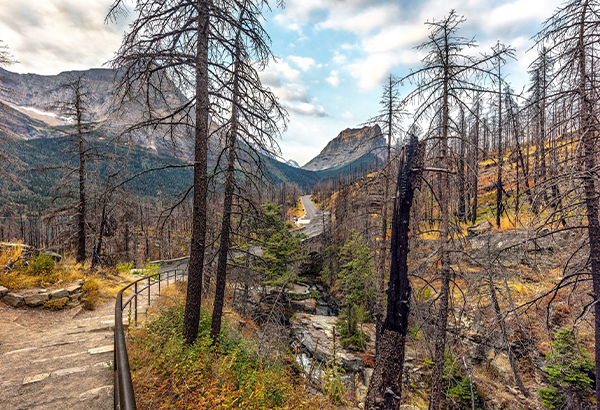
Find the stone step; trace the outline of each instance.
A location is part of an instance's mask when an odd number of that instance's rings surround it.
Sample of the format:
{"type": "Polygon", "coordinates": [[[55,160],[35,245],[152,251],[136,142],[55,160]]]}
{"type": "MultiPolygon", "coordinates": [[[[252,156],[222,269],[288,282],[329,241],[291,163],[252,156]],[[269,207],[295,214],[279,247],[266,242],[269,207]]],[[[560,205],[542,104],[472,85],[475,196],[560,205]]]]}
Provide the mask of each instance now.
{"type": "Polygon", "coordinates": [[[20,355],[7,356],[7,359],[3,358],[3,370],[0,374],[0,383],[9,380],[14,379],[17,374],[31,376],[35,374],[46,373],[54,371],[65,367],[66,364],[71,367],[81,367],[87,365],[92,361],[104,360],[106,362],[113,360],[113,349],[112,338],[107,338],[96,340],[89,340],[83,343],[76,344],[66,349],[48,351],[41,354],[37,351],[29,351],[26,356],[20,355]]]}
{"type": "Polygon", "coordinates": [[[112,409],[112,373],[103,362],[97,362],[92,365],[60,369],[50,372],[40,373],[25,377],[21,382],[20,386],[15,386],[11,383],[10,388],[0,390],[0,400],[3,409],[28,409],[32,408],[50,410],[56,408],[73,410],[78,409],[112,409]],[[90,408],[90,402],[94,402],[94,406],[90,408]],[[84,385],[88,390],[80,389],[84,385]]]}

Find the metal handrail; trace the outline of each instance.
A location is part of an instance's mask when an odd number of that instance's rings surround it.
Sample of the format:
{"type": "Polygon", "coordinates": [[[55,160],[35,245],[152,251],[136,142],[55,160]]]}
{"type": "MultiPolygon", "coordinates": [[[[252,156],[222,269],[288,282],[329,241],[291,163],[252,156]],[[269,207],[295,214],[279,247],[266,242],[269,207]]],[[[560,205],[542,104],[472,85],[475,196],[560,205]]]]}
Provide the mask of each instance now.
{"type": "MultiPolygon", "coordinates": [[[[156,274],[143,277],[129,284],[121,289],[117,294],[115,306],[114,351],[114,410],[136,410],[136,405],[130,370],[126,344],[125,333],[123,323],[123,310],[129,305],[131,311],[133,302],[134,321],[136,326],[138,321],[138,296],[147,290],[148,306],[151,304],[151,286],[158,283],[158,297],[161,293],[161,282],[166,280],[168,287],[171,277],[175,283],[178,278],[178,272],[181,272],[181,278],[187,276],[187,268],[182,270],[176,269],[162,271],[156,274]],[[123,303],[123,293],[132,287],[133,286],[134,293],[123,303]],[[146,285],[139,288],[138,284],[147,280],[146,285]]],[[[181,258],[170,261],[160,261],[165,264],[182,261],[187,258],[181,258]]]]}

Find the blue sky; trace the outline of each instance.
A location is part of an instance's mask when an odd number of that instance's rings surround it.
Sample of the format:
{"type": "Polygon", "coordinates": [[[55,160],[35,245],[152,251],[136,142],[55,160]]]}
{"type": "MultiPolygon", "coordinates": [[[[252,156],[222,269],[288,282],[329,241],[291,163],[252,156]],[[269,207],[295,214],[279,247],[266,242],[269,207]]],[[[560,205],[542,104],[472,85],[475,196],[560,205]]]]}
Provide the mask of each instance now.
{"type": "MultiPolygon", "coordinates": [[[[287,0],[285,9],[276,9],[266,14],[265,26],[273,41],[273,52],[278,58],[261,75],[264,83],[271,87],[291,115],[288,130],[280,141],[283,157],[304,164],[319,153],[322,148],[343,129],[357,126],[377,112],[382,85],[389,73],[399,76],[407,74],[411,68],[418,68],[421,57],[414,47],[426,39],[428,32],[424,21],[442,18],[454,9],[468,20],[462,26],[460,34],[476,40],[480,47],[472,53],[487,52],[498,40],[515,48],[518,60],[508,64],[509,80],[515,89],[521,90],[527,81],[527,67],[535,56],[535,51],[526,52],[534,44],[530,39],[540,28],[542,23],[562,3],[558,0],[513,0],[495,1],[473,0],[372,1],[364,0],[287,0]]],[[[62,71],[99,67],[112,56],[119,46],[127,22],[123,19],[117,24],[104,25],[104,16],[113,0],[3,0],[0,4],[0,39],[8,45],[20,63],[9,69],[23,73],[56,74],[62,71]]]]}

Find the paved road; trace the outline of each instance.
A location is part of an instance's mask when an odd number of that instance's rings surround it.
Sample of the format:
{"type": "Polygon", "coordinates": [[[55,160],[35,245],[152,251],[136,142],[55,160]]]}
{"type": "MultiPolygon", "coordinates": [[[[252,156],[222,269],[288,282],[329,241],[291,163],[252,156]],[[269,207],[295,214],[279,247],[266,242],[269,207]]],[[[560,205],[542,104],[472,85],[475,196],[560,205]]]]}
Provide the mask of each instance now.
{"type": "Polygon", "coordinates": [[[323,213],[315,205],[310,199],[311,195],[305,195],[300,198],[306,214],[307,218],[310,219],[310,223],[306,225],[299,231],[305,234],[310,238],[319,235],[323,232],[323,213]]]}

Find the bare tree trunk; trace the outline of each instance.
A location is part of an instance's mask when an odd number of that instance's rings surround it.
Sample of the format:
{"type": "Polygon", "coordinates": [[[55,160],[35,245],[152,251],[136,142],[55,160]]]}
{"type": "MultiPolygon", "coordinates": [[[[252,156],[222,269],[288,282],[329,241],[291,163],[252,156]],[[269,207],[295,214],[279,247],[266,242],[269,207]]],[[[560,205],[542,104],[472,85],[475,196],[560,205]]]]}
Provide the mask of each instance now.
{"type": "Polygon", "coordinates": [[[365,404],[366,409],[385,409],[394,410],[398,409],[401,403],[402,381],[405,347],[405,342],[408,326],[408,319],[410,308],[410,283],[408,277],[407,255],[409,251],[408,238],[410,215],[414,190],[419,182],[425,146],[418,143],[418,139],[412,135],[410,144],[407,148],[399,170],[392,225],[390,278],[388,291],[387,314],[382,327],[379,348],[376,353],[376,362],[374,371],[369,387],[365,404]]]}
{"type": "Polygon", "coordinates": [[[466,189],[465,172],[465,148],[466,130],[464,110],[461,109],[460,121],[459,142],[458,174],[459,188],[458,217],[459,221],[463,223],[466,222],[466,206],[465,193],[466,189]]]}
{"type": "Polygon", "coordinates": [[[393,90],[392,77],[390,74],[388,88],[389,95],[388,98],[389,103],[388,110],[388,134],[386,162],[384,166],[384,192],[382,212],[381,233],[381,243],[380,252],[377,270],[376,285],[376,302],[375,307],[376,329],[376,352],[378,351],[381,332],[384,318],[385,288],[385,268],[387,253],[387,225],[388,221],[387,216],[388,212],[389,190],[390,186],[389,170],[391,155],[391,144],[393,128],[393,96],[392,98],[393,90]]]}
{"type": "Polygon", "coordinates": [[[501,216],[503,212],[503,193],[502,170],[504,162],[503,153],[503,146],[502,133],[503,129],[502,124],[502,89],[501,64],[498,58],[498,82],[499,86],[498,97],[498,138],[497,142],[498,146],[498,152],[497,171],[496,192],[497,196],[496,201],[496,224],[499,229],[501,226],[501,216]]]}
{"type": "MultiPolygon", "coordinates": [[[[441,402],[443,368],[445,361],[444,355],[445,353],[447,326],[449,307],[449,290],[451,270],[448,246],[449,234],[449,195],[450,191],[449,176],[447,172],[440,172],[440,187],[439,198],[441,223],[439,240],[440,244],[442,285],[440,290],[438,316],[436,325],[434,363],[432,378],[432,387],[430,395],[429,410],[438,410],[441,402]]],[[[444,84],[442,105],[442,135],[440,149],[440,164],[443,169],[449,169],[448,154],[449,103],[448,86],[450,74],[448,64],[449,46],[446,31],[445,51],[444,84]]]]}
{"type": "Polygon", "coordinates": [[[491,270],[488,274],[488,285],[489,291],[497,321],[500,325],[503,341],[505,345],[509,359],[510,364],[516,384],[525,397],[529,397],[529,392],[525,387],[521,378],[508,336],[505,323],[498,300],[495,287],[493,281],[492,273],[491,270]]]}
{"type": "Polygon", "coordinates": [[[475,121],[475,130],[474,139],[472,145],[473,145],[472,164],[471,168],[472,178],[472,184],[471,188],[472,190],[471,219],[471,223],[475,225],[477,218],[477,212],[478,190],[478,169],[479,147],[479,143],[480,121],[479,117],[480,113],[480,103],[478,100],[477,105],[475,113],[476,114],[475,121]]]}
{"type": "Polygon", "coordinates": [[[599,206],[598,194],[596,190],[594,177],[596,164],[596,148],[594,120],[591,100],[590,102],[586,82],[587,75],[586,66],[586,56],[584,42],[585,21],[588,5],[586,0],[581,17],[578,51],[579,73],[579,87],[578,91],[581,102],[581,129],[584,152],[583,165],[583,179],[585,194],[586,211],[590,249],[591,272],[593,284],[593,293],[595,301],[594,311],[595,315],[594,323],[595,333],[595,365],[596,387],[595,391],[596,399],[596,408],[600,410],[600,237],[599,206]]]}
{"type": "Polygon", "coordinates": [[[204,254],[206,238],[207,214],[207,190],[208,186],[207,173],[207,156],[209,133],[208,120],[209,106],[208,83],[208,45],[209,23],[209,7],[212,0],[197,0],[198,13],[197,22],[196,88],[196,110],[194,164],[194,180],[192,237],[191,241],[187,293],[184,319],[183,334],[187,344],[191,344],[196,340],[198,331],[200,315],[202,283],[204,264],[204,254]]]}
{"type": "Polygon", "coordinates": [[[86,231],[85,227],[86,211],[86,183],[85,185],[86,173],[85,166],[86,156],[84,148],[84,142],[82,118],[82,112],[80,90],[81,83],[79,81],[76,85],[75,94],[75,104],[77,127],[77,136],[79,163],[79,167],[78,171],[79,175],[79,200],[77,214],[77,233],[78,239],[77,256],[76,261],[79,263],[83,263],[86,258],[86,231]]]}
{"type": "MultiPolygon", "coordinates": [[[[216,285],[211,327],[211,338],[215,344],[220,333],[226,283],[227,262],[230,243],[231,217],[235,180],[235,154],[238,126],[239,77],[240,39],[240,34],[239,30],[236,36],[235,47],[233,81],[232,111],[231,118],[231,127],[227,136],[227,165],[224,198],[223,213],[221,226],[219,252],[216,276],[216,285]]],[[[240,16],[240,22],[243,17],[244,11],[243,9],[240,16]]]]}

